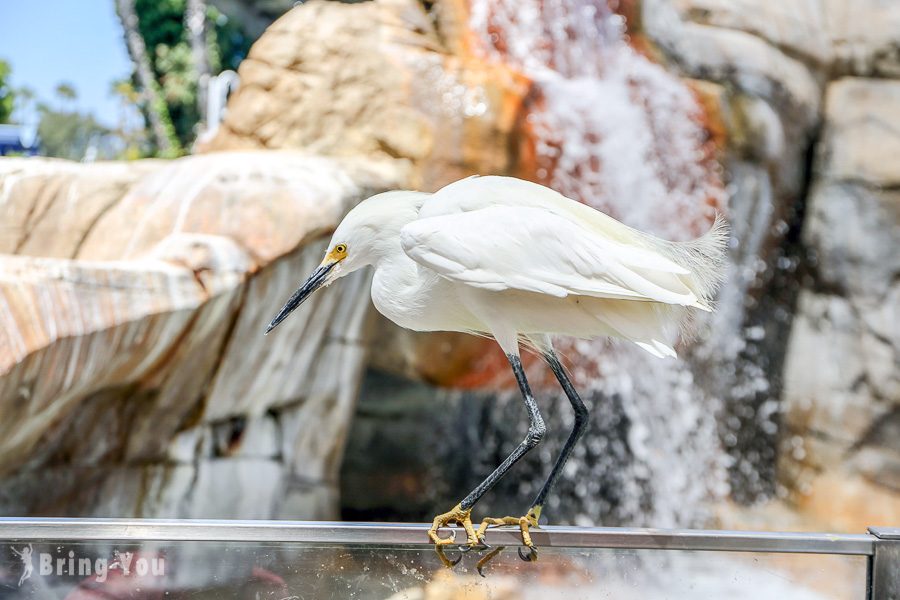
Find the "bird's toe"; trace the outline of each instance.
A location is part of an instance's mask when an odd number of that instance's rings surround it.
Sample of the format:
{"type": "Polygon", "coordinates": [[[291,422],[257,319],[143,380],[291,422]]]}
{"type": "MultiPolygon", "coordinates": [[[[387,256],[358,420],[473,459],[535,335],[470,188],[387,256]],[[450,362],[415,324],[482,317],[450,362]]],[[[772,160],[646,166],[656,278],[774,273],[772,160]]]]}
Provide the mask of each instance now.
{"type": "Polygon", "coordinates": [[[450,536],[445,538],[440,536],[439,532],[441,528],[452,523],[456,523],[462,526],[466,532],[467,539],[466,544],[467,547],[473,547],[478,545],[479,541],[474,529],[471,519],[471,509],[464,509],[458,504],[454,508],[447,512],[436,516],[433,521],[432,525],[428,532],[429,537],[436,546],[445,546],[455,543],[456,536],[456,532],[451,529],[450,536]]]}
{"type": "Polygon", "coordinates": [[[518,517],[507,516],[498,518],[492,517],[487,517],[483,519],[476,532],[478,539],[483,540],[487,529],[491,527],[508,526],[518,526],[521,532],[523,545],[528,549],[528,555],[523,555],[521,547],[519,550],[519,555],[524,561],[533,562],[537,559],[537,551],[531,538],[530,529],[539,527],[538,522],[541,510],[541,506],[532,506],[524,516],[518,517]]]}

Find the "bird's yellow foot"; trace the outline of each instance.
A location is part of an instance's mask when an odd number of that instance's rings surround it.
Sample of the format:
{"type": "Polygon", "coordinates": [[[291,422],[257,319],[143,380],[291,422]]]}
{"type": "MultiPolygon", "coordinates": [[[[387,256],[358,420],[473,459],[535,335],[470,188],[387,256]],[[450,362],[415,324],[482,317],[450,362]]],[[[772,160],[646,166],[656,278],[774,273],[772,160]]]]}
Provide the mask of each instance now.
{"type": "Polygon", "coordinates": [[[455,543],[455,532],[448,538],[443,538],[438,535],[439,528],[452,523],[456,523],[462,526],[466,532],[467,538],[466,544],[470,547],[478,546],[479,540],[471,520],[471,508],[464,509],[458,504],[447,512],[436,516],[428,533],[429,537],[437,547],[449,545],[455,543]]]}
{"type": "Polygon", "coordinates": [[[530,527],[539,528],[538,522],[542,507],[538,505],[530,508],[525,516],[517,517],[508,517],[496,518],[488,517],[484,518],[476,532],[477,539],[483,539],[486,532],[489,527],[511,525],[520,527],[523,544],[528,548],[529,554],[525,556],[519,548],[519,555],[523,560],[532,562],[537,560],[537,552],[530,534],[530,527]]]}

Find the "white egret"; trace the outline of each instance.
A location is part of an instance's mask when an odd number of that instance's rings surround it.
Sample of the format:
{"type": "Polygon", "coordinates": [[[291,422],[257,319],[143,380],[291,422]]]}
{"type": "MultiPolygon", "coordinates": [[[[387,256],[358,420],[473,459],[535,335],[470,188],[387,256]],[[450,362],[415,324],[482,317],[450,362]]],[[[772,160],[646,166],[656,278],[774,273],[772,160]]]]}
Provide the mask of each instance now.
{"type": "Polygon", "coordinates": [[[470,177],[450,184],[433,194],[405,191],[386,192],[364,201],[349,212],[334,232],[323,262],[289,300],[268,326],[267,334],[314,291],[368,264],[375,267],[371,293],[375,307],[395,324],[417,331],[458,331],[493,337],[508,357],[524,399],[530,423],[526,437],[499,467],[456,506],[435,518],[428,535],[439,548],[455,540],[438,536],[439,527],[455,522],[465,527],[468,548],[482,544],[485,531],[491,525],[518,524],[532,560],[536,555],[528,528],[537,526],[543,504],[587,423],[587,411],[552,348],[552,333],[587,338],[610,336],[631,341],[658,358],[675,357],[674,341],[692,309],[708,311],[723,268],[726,226],[719,217],[709,232],[692,242],[668,242],[631,228],[598,211],[540,185],[508,177],[470,177]],[[539,443],[546,429],[520,363],[520,341],[543,354],[576,412],[575,424],[545,484],[524,517],[485,518],[476,531],[471,519],[472,506],[527,452],[539,443]]]}

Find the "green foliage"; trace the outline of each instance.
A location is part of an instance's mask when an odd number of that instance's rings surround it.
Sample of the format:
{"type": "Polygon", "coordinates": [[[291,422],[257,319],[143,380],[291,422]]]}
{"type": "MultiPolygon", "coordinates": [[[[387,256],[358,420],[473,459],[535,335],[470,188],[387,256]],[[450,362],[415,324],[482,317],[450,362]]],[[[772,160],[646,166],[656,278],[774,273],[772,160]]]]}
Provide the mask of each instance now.
{"type": "Polygon", "coordinates": [[[15,102],[15,109],[18,113],[19,119],[22,118],[21,113],[29,110],[36,99],[36,94],[34,90],[27,86],[20,86],[14,90],[15,102]]]}
{"type": "Polygon", "coordinates": [[[138,96],[130,82],[117,82],[113,87],[114,93],[123,99],[123,114],[119,129],[111,129],[97,122],[92,114],[78,112],[73,106],[79,94],[71,83],[61,82],[55,87],[54,91],[62,106],[57,109],[40,100],[31,88],[24,86],[13,90],[8,81],[11,68],[6,61],[0,60],[0,124],[9,122],[14,109],[18,120],[31,121],[28,117],[36,112],[41,153],[47,156],[78,160],[83,159],[92,146],[96,151],[95,159],[139,158],[147,154],[147,144],[142,130],[136,132],[127,127],[126,119],[127,111],[137,102],[138,96]]]}
{"type": "MultiPolygon", "coordinates": [[[[182,147],[189,147],[195,137],[199,114],[197,103],[197,82],[193,71],[191,50],[184,22],[186,0],[135,0],[134,4],[138,19],[138,28],[147,48],[155,78],[161,90],[175,135],[182,147]]],[[[207,45],[211,70],[213,75],[226,69],[235,69],[247,53],[252,40],[245,35],[239,25],[214,8],[209,6],[207,13],[207,45]]]]}
{"type": "Polygon", "coordinates": [[[185,144],[182,138],[177,137],[177,129],[170,118],[171,106],[168,105],[164,97],[160,95],[156,95],[157,100],[153,101],[162,104],[161,106],[155,104],[152,108],[157,114],[161,116],[163,122],[162,124],[165,131],[166,138],[170,140],[171,146],[169,150],[159,153],[159,157],[164,158],[176,158],[184,153],[182,148],[185,144]]]}
{"type": "Polygon", "coordinates": [[[0,59],[0,123],[9,123],[15,106],[16,99],[16,95],[9,82],[9,78],[11,73],[11,67],[7,61],[0,59]]]}
{"type": "Polygon", "coordinates": [[[76,90],[72,84],[64,82],[62,82],[56,85],[55,92],[62,100],[72,101],[76,99],[78,95],[76,90]]]}
{"type": "Polygon", "coordinates": [[[110,132],[107,128],[97,122],[92,115],[71,111],[54,110],[44,104],[40,104],[38,108],[40,115],[40,121],[38,127],[38,134],[41,140],[41,146],[44,154],[48,156],[78,160],[82,159],[92,142],[96,145],[102,145],[103,140],[110,132]]]}
{"type": "Polygon", "coordinates": [[[211,24],[210,33],[207,40],[207,44],[210,49],[209,55],[210,63],[213,73],[217,73],[227,70],[236,70],[249,51],[250,46],[254,40],[249,38],[237,21],[230,19],[214,7],[210,6],[208,12],[208,19],[211,24]]]}
{"type": "Polygon", "coordinates": [[[140,94],[135,88],[133,84],[130,80],[122,79],[112,81],[110,85],[110,95],[119,98],[120,102],[126,107],[130,104],[136,104],[140,98],[140,94]]]}
{"type": "Polygon", "coordinates": [[[139,30],[151,55],[159,45],[172,46],[184,40],[184,26],[183,22],[186,5],[185,0],[135,0],[134,4],[138,19],[139,30]]]}
{"type": "Polygon", "coordinates": [[[193,76],[191,50],[185,41],[170,46],[159,44],[156,48],[155,63],[160,72],[159,79],[163,95],[179,142],[186,146],[193,137],[193,130],[199,119],[199,112],[197,104],[197,83],[193,76]]]}
{"type": "Polygon", "coordinates": [[[74,104],[77,99],[78,94],[73,84],[62,82],[57,84],[54,90],[55,94],[60,102],[60,111],[63,111],[67,106],[70,111],[73,110],[74,104]]]}
{"type": "Polygon", "coordinates": [[[111,81],[109,94],[119,100],[119,112],[118,125],[114,133],[122,142],[123,147],[118,157],[127,160],[134,160],[154,155],[150,148],[147,132],[141,129],[135,130],[128,126],[130,108],[138,106],[140,99],[140,94],[135,88],[132,82],[126,79],[111,81]]]}

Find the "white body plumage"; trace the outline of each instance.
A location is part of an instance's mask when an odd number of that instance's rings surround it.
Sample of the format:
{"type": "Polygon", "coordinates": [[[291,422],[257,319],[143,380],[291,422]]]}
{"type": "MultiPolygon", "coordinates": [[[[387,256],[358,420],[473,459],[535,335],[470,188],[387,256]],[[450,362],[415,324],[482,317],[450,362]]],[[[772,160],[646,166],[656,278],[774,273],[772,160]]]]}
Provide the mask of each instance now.
{"type": "Polygon", "coordinates": [[[512,178],[491,176],[466,178],[431,194],[415,192],[389,192],[372,197],[355,207],[335,230],[324,265],[333,264],[322,285],[370,263],[375,269],[371,294],[377,310],[400,326],[419,331],[460,331],[493,336],[507,353],[516,354],[521,337],[540,348],[546,347],[551,333],[588,338],[606,335],[630,340],[657,357],[674,356],[673,343],[690,308],[707,310],[722,270],[726,230],[721,218],[706,235],[691,242],[668,242],[630,228],[606,215],[540,185],[512,178]],[[339,260],[334,249],[345,250],[339,260]]]}

